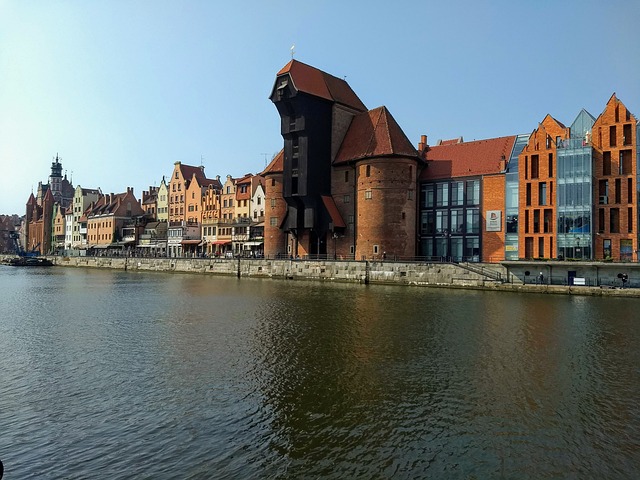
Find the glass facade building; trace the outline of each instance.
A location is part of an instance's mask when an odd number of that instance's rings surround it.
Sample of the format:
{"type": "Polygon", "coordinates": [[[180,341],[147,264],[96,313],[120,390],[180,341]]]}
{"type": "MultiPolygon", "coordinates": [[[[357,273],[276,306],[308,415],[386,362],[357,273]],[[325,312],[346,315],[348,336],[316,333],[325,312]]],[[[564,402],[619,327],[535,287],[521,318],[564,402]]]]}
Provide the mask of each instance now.
{"type": "Polygon", "coordinates": [[[572,124],[570,130],[570,139],[556,139],[557,155],[557,197],[556,202],[557,246],[558,258],[571,259],[591,259],[593,255],[592,235],[593,215],[593,160],[591,138],[593,125],[596,119],[583,109],[572,124]]]}
{"type": "Polygon", "coordinates": [[[457,261],[480,261],[480,230],[481,226],[480,203],[481,194],[479,177],[461,180],[449,180],[423,184],[421,188],[420,203],[420,255],[438,260],[457,261]]]}
{"type": "Polygon", "coordinates": [[[517,136],[507,167],[505,185],[506,183],[505,200],[505,260],[519,260],[518,235],[518,215],[519,209],[518,200],[519,190],[518,167],[518,157],[522,150],[529,140],[529,134],[517,136]]]}

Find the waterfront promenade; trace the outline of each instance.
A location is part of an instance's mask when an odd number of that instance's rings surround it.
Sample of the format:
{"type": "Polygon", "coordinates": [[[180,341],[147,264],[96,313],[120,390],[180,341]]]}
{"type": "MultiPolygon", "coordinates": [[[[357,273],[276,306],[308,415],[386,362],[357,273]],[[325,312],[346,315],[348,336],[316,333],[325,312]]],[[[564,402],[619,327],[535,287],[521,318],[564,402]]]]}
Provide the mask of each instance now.
{"type": "Polygon", "coordinates": [[[135,272],[160,272],[193,273],[228,276],[293,280],[308,280],[340,282],[491,290],[535,293],[604,296],[640,297],[640,265],[633,263],[618,264],[599,262],[506,262],[498,264],[463,263],[446,263],[390,261],[294,260],[229,258],[171,258],[121,257],[54,257],[49,257],[56,266],[117,269],[135,272]],[[571,284],[570,276],[574,277],[585,285],[571,284]],[[620,278],[621,272],[627,274],[627,280],[623,283],[620,278]]]}

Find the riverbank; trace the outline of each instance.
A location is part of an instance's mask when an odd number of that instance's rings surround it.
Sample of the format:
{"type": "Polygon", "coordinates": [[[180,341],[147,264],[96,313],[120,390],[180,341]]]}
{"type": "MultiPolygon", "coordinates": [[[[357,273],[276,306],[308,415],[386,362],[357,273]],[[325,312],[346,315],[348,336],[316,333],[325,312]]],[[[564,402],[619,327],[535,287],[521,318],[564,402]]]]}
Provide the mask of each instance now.
{"type": "MultiPolygon", "coordinates": [[[[599,271],[596,284],[589,280],[588,285],[548,284],[562,281],[563,277],[548,275],[545,282],[539,282],[537,277],[530,276],[531,266],[525,262],[511,262],[503,264],[463,264],[412,262],[367,261],[300,260],[201,258],[132,258],[110,257],[48,257],[56,266],[117,269],[125,271],[191,273],[232,276],[240,278],[267,278],[297,280],[329,281],[368,284],[382,284],[439,288],[456,288],[501,291],[524,293],[564,294],[590,296],[640,297],[640,288],[620,288],[616,285],[614,272],[622,267],[609,265],[608,269],[596,263],[580,264],[579,268],[599,271]]],[[[533,266],[551,272],[552,266],[539,262],[533,266]]],[[[570,265],[564,268],[578,268],[570,265]]]]}

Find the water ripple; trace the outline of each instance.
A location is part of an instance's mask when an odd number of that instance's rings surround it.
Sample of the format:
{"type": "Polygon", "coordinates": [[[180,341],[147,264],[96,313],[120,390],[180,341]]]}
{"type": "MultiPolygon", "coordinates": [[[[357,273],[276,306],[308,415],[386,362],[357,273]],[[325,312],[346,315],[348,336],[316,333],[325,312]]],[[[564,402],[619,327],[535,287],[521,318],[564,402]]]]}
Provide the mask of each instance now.
{"type": "Polygon", "coordinates": [[[10,312],[0,319],[0,453],[7,478],[223,478],[633,478],[640,467],[640,407],[640,330],[635,327],[636,301],[402,288],[247,280],[191,275],[137,274],[94,270],[54,269],[46,273],[0,269],[0,301],[10,312]]]}

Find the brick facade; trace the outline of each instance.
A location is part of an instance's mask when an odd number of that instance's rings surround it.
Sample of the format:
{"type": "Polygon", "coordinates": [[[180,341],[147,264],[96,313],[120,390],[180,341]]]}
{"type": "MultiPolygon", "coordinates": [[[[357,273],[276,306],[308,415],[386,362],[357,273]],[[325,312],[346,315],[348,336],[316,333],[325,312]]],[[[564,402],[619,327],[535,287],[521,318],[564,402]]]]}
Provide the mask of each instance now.
{"type": "Polygon", "coordinates": [[[612,258],[618,260],[637,260],[638,242],[637,155],[637,120],[614,94],[608,102],[604,110],[594,123],[592,135],[594,166],[594,202],[595,207],[594,218],[594,255],[596,259],[612,258]]]}
{"type": "Polygon", "coordinates": [[[557,229],[555,201],[557,153],[556,143],[560,139],[569,139],[569,129],[548,114],[532,133],[518,160],[519,176],[519,258],[553,258],[557,256],[556,246],[554,233],[557,229]]]}
{"type": "Polygon", "coordinates": [[[481,227],[482,243],[481,241],[482,260],[492,262],[501,261],[505,259],[505,220],[504,216],[505,208],[505,176],[502,174],[491,176],[486,176],[483,178],[482,191],[482,210],[481,214],[482,218],[481,227]],[[501,227],[499,232],[487,231],[487,222],[490,221],[486,217],[488,211],[497,211],[501,212],[501,227]]]}
{"type": "Polygon", "coordinates": [[[416,256],[416,205],[417,167],[415,159],[385,158],[372,158],[357,163],[356,209],[357,231],[356,258],[368,258],[379,259],[384,255],[388,258],[403,258],[416,256]]]}

